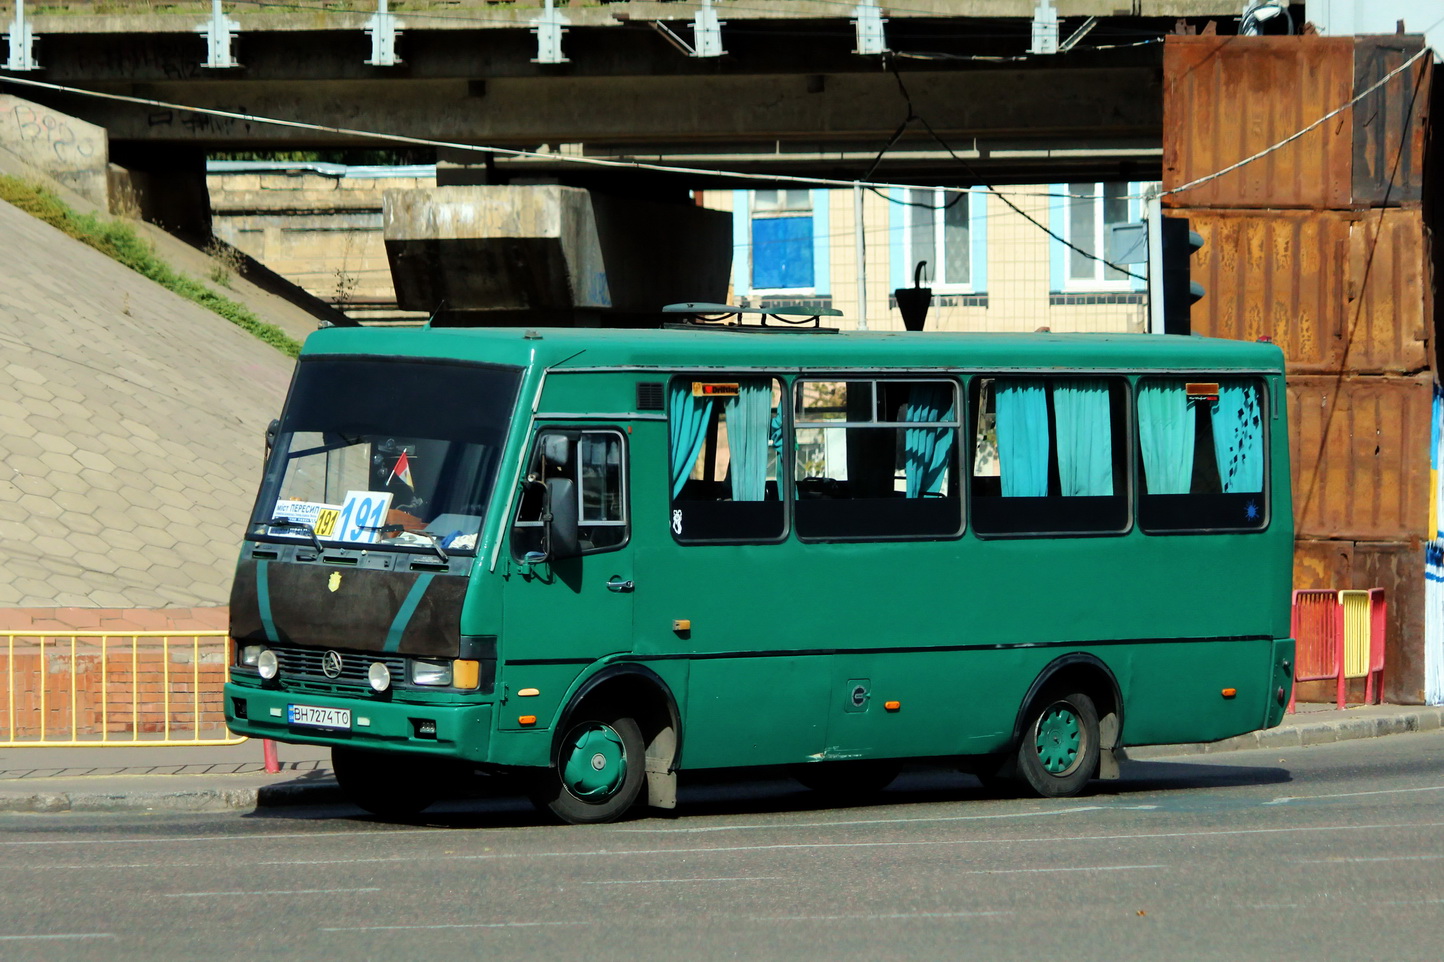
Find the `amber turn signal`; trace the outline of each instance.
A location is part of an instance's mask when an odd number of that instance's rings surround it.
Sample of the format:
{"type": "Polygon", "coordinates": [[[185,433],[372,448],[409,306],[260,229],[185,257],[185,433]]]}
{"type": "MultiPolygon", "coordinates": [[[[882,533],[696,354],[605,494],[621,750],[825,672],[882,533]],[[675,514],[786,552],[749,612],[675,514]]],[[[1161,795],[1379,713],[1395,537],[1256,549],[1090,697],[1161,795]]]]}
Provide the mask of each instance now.
{"type": "Polygon", "coordinates": [[[885,709],[890,712],[895,712],[900,710],[901,705],[900,701],[888,701],[884,703],[885,709]]]}
{"type": "Polygon", "coordinates": [[[1237,691],[1235,688],[1224,688],[1221,692],[1222,696],[1227,699],[1235,698],[1237,691]]]}
{"type": "Polygon", "coordinates": [[[690,619],[678,619],[673,622],[673,632],[683,632],[690,631],[692,626],[691,625],[690,619]]]}
{"type": "Polygon", "coordinates": [[[480,675],[480,666],[478,661],[458,659],[452,662],[452,686],[459,689],[474,689],[478,687],[480,675]]]}
{"type": "Polygon", "coordinates": [[[533,715],[524,715],[518,717],[518,722],[520,725],[527,726],[534,725],[538,719],[533,715]]]}

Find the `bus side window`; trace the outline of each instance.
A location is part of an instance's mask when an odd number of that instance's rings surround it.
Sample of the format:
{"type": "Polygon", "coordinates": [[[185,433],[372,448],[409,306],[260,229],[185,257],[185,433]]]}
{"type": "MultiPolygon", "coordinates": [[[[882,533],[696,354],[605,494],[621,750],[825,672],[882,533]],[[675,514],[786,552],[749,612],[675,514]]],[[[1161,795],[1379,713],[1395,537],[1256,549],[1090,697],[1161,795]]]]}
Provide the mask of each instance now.
{"type": "Polygon", "coordinates": [[[1038,377],[973,377],[970,390],[972,524],[979,535],[1109,534],[1128,530],[1127,384],[1118,377],[1038,377]]]}
{"type": "Polygon", "coordinates": [[[1179,378],[1140,378],[1137,395],[1140,472],[1139,522],[1144,531],[1260,530],[1268,525],[1268,505],[1266,483],[1266,387],[1258,378],[1225,378],[1205,380],[1201,377],[1185,381],[1179,378]]]}
{"type": "MultiPolygon", "coordinates": [[[[572,480],[578,501],[579,538],[583,554],[619,547],[627,541],[628,529],[626,489],[625,448],[621,433],[614,430],[550,431],[539,432],[524,475],[526,480],[545,482],[554,479],[572,480]]],[[[512,553],[518,561],[530,551],[541,550],[543,537],[542,517],[544,502],[542,486],[524,485],[520,493],[512,534],[512,553]]]]}
{"type": "Polygon", "coordinates": [[[956,383],[950,380],[808,380],[799,380],[794,389],[796,453],[794,477],[796,524],[799,539],[828,541],[929,539],[958,536],[962,528],[962,501],[957,472],[960,418],[956,383]]]}
{"type": "Polygon", "coordinates": [[[674,377],[668,392],[670,484],[670,524],[674,537],[680,542],[769,542],[781,540],[786,534],[785,510],[777,482],[783,433],[780,381],[771,377],[712,375],[705,377],[674,377]]]}

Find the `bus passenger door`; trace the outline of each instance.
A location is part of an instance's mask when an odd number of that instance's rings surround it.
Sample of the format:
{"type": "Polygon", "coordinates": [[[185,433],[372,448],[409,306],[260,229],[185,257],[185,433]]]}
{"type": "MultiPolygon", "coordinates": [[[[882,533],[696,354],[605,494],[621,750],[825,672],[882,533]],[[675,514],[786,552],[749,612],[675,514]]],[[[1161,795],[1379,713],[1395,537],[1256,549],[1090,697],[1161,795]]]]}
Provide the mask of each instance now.
{"type": "MultiPolygon", "coordinates": [[[[623,430],[553,423],[539,428],[530,452],[511,528],[501,650],[501,681],[513,697],[518,691],[536,690],[524,700],[525,713],[546,722],[559,707],[567,689],[585,667],[606,655],[632,651],[633,563],[627,490],[627,442],[623,430]]],[[[502,715],[502,727],[516,727],[517,711],[502,715]]]]}

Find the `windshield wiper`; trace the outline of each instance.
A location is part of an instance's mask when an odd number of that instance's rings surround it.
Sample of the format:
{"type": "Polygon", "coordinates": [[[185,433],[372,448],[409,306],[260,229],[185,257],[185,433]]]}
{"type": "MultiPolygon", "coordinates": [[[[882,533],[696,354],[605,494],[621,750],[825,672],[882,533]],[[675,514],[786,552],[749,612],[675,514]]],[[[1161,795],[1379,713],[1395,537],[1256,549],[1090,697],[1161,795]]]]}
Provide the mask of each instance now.
{"type": "Polygon", "coordinates": [[[421,531],[413,532],[429,539],[433,548],[444,563],[449,563],[449,556],[442,546],[441,542],[442,540],[441,536],[428,531],[423,530],[421,531]]]}
{"type": "Polygon", "coordinates": [[[449,562],[449,556],[440,544],[441,537],[431,532],[423,530],[407,530],[403,524],[387,524],[379,526],[359,526],[361,530],[372,531],[383,533],[404,533],[423,536],[429,539],[433,548],[443,562],[449,562]]]}
{"type": "Polygon", "coordinates": [[[319,537],[311,524],[301,521],[277,517],[266,523],[268,527],[299,528],[305,531],[310,537],[318,552],[324,552],[324,547],[319,537]]]}

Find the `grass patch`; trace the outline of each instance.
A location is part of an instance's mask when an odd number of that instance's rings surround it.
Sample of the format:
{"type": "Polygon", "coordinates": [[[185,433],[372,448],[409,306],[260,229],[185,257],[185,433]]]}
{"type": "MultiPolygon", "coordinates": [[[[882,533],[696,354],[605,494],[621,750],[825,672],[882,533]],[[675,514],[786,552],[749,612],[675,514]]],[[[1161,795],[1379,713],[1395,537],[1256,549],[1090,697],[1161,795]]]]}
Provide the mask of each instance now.
{"type": "Polygon", "coordinates": [[[103,253],[171,291],[208,309],[292,358],[299,356],[301,345],[278,327],[263,321],[247,308],[223,296],[202,283],[176,271],[158,256],[150,244],[136,234],[131,226],[119,220],[104,220],[94,215],[77,213],[54,194],[41,187],[10,176],[0,175],[0,199],[5,201],[103,253]]]}

